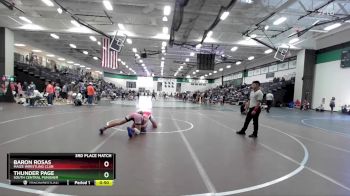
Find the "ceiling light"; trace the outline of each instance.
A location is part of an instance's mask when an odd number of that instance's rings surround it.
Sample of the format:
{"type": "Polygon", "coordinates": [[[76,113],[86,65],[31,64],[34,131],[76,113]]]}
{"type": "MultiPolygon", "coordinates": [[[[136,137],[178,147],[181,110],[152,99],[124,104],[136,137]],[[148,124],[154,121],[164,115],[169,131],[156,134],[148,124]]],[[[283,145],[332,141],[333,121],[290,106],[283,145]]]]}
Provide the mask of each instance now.
{"type": "Polygon", "coordinates": [[[168,19],[165,15],[162,19],[162,21],[167,22],[168,20],[168,19]]]}
{"type": "Polygon", "coordinates": [[[143,67],[145,67],[145,64],[143,63],[140,65],[143,67]]]}
{"type": "Polygon", "coordinates": [[[196,70],[196,72],[199,72],[199,70],[196,70]]]}
{"type": "Polygon", "coordinates": [[[194,56],[195,54],[196,53],[192,52],[191,51],[190,56],[194,56]]]}
{"type": "Polygon", "coordinates": [[[223,68],[220,68],[219,71],[222,72],[223,70],[223,68]]]}
{"type": "Polygon", "coordinates": [[[169,6],[164,6],[164,14],[165,16],[170,15],[171,11],[171,7],[169,6]]]}
{"type": "Polygon", "coordinates": [[[184,61],[189,62],[189,58],[185,58],[187,59],[184,61]]]}
{"type": "Polygon", "coordinates": [[[68,64],[73,64],[75,62],[71,61],[67,61],[68,64]]]}
{"type": "Polygon", "coordinates": [[[329,31],[339,27],[341,26],[341,23],[337,23],[330,25],[324,28],[325,31],[329,31]]]}
{"type": "Polygon", "coordinates": [[[80,65],[81,69],[82,68],[86,67],[84,65],[80,65]]]}
{"type": "Polygon", "coordinates": [[[68,45],[72,48],[76,48],[78,47],[74,44],[70,44],[68,45]]]}
{"type": "Polygon", "coordinates": [[[231,65],[227,65],[226,67],[227,69],[231,68],[231,65]]]}
{"type": "Polygon", "coordinates": [[[52,2],[49,0],[42,0],[42,2],[44,2],[47,6],[52,7],[54,6],[53,2],[52,2]]]}
{"type": "Polygon", "coordinates": [[[236,65],[240,65],[242,62],[241,61],[237,61],[236,64],[236,65]]]}
{"type": "Polygon", "coordinates": [[[205,74],[205,78],[206,77],[209,75],[205,74]]]}
{"type": "Polygon", "coordinates": [[[135,54],[137,51],[137,49],[136,48],[132,48],[132,50],[135,54]]]}
{"type": "Polygon", "coordinates": [[[83,54],[88,55],[88,51],[83,51],[83,54]]]}
{"type": "Polygon", "coordinates": [[[57,10],[58,13],[61,14],[62,14],[63,10],[59,7],[57,10]]]}
{"type": "Polygon", "coordinates": [[[289,43],[292,44],[299,41],[299,38],[295,38],[291,40],[290,39],[289,43]]]}
{"type": "Polygon", "coordinates": [[[18,47],[22,47],[27,46],[25,44],[15,43],[14,45],[18,47]]]}
{"type": "Polygon", "coordinates": [[[133,68],[129,68],[130,72],[132,69],[133,68]]]}
{"type": "Polygon", "coordinates": [[[118,22],[118,26],[120,30],[125,30],[125,28],[123,24],[119,23],[118,22]]]}
{"type": "Polygon", "coordinates": [[[204,76],[201,76],[200,79],[204,79],[204,76]]]}
{"type": "Polygon", "coordinates": [[[193,75],[197,74],[195,73],[197,72],[193,72],[193,75]]]}
{"type": "Polygon", "coordinates": [[[33,52],[40,53],[43,51],[34,49],[33,51],[32,49],[33,52]]]}
{"type": "Polygon", "coordinates": [[[50,36],[55,39],[59,39],[59,36],[53,33],[51,33],[50,36]]]}
{"type": "Polygon", "coordinates": [[[32,24],[32,21],[27,18],[23,16],[18,17],[23,21],[24,21],[28,23],[32,24]]]}
{"type": "Polygon", "coordinates": [[[265,25],[264,29],[267,30],[269,29],[269,26],[267,25],[265,25]]]}
{"type": "Polygon", "coordinates": [[[76,63],[73,65],[78,66],[81,64],[76,63]]]}
{"type": "Polygon", "coordinates": [[[162,43],[163,48],[164,46],[165,48],[167,44],[164,40],[162,43]]]}
{"type": "Polygon", "coordinates": [[[58,58],[59,61],[64,61],[66,59],[62,58],[58,58]]]}
{"type": "Polygon", "coordinates": [[[226,11],[225,12],[224,11],[220,17],[220,20],[224,20],[228,17],[229,13],[230,12],[226,11]]]}
{"type": "Polygon", "coordinates": [[[263,53],[268,54],[274,51],[271,49],[269,49],[267,50],[263,53]]]}
{"type": "Polygon", "coordinates": [[[124,65],[126,65],[126,63],[124,61],[120,62],[124,65]]]}
{"type": "Polygon", "coordinates": [[[252,60],[256,57],[253,56],[251,56],[247,58],[249,59],[247,60],[252,60]]]}
{"type": "Polygon", "coordinates": [[[139,63],[143,63],[143,60],[139,60],[139,63]]]}
{"type": "Polygon", "coordinates": [[[132,44],[132,39],[129,38],[126,40],[128,44],[132,44]]]}
{"type": "Polygon", "coordinates": [[[52,54],[48,54],[46,56],[50,57],[54,57],[56,56],[52,54]]]}
{"type": "Polygon", "coordinates": [[[231,51],[234,52],[239,48],[236,46],[235,46],[231,48],[231,51]]]}
{"type": "Polygon", "coordinates": [[[119,57],[117,61],[119,61],[120,63],[121,59],[119,57]]]}
{"type": "Polygon", "coordinates": [[[96,41],[97,41],[96,37],[92,36],[89,36],[90,40],[95,42],[96,41]]]}
{"type": "Polygon", "coordinates": [[[162,52],[163,53],[165,53],[167,51],[163,49],[162,52]]]}
{"type": "Polygon", "coordinates": [[[88,67],[85,69],[89,70],[92,69],[88,67]]]}
{"type": "Polygon", "coordinates": [[[218,72],[217,71],[213,71],[214,74],[218,72]]]}
{"type": "Polygon", "coordinates": [[[250,35],[251,38],[256,38],[258,36],[255,34],[250,35]]]}
{"type": "Polygon", "coordinates": [[[274,24],[272,25],[279,25],[286,21],[288,19],[285,17],[281,17],[272,23],[274,24]]]}
{"type": "Polygon", "coordinates": [[[163,32],[164,34],[168,34],[168,27],[163,27],[162,33],[163,32]]]}
{"type": "Polygon", "coordinates": [[[253,2],[253,0],[246,0],[245,2],[248,4],[252,4],[253,2]]]}
{"type": "Polygon", "coordinates": [[[101,42],[100,41],[96,42],[99,44],[97,45],[101,45],[101,42]]]}
{"type": "Polygon", "coordinates": [[[160,59],[163,61],[166,59],[163,57],[160,59]]]}
{"type": "Polygon", "coordinates": [[[207,37],[211,37],[211,36],[213,33],[214,32],[210,31],[207,33],[207,37]]]}
{"type": "Polygon", "coordinates": [[[107,0],[103,0],[103,4],[107,10],[111,11],[112,9],[113,11],[113,7],[111,3],[109,3],[111,2],[107,0]]]}
{"type": "Polygon", "coordinates": [[[98,60],[98,57],[93,57],[94,60],[98,60]]]}
{"type": "Polygon", "coordinates": [[[181,66],[180,65],[179,70],[183,69],[183,66],[181,66]]]}
{"type": "Polygon", "coordinates": [[[187,75],[186,78],[190,78],[190,75],[187,75]]]}
{"type": "Polygon", "coordinates": [[[80,24],[75,20],[71,20],[71,22],[74,26],[79,27],[80,27],[80,24]]]}
{"type": "Polygon", "coordinates": [[[198,49],[202,47],[202,44],[197,44],[196,47],[196,49],[198,49]]]}
{"type": "Polygon", "coordinates": [[[211,73],[209,73],[209,76],[213,74],[211,73]]]}
{"type": "Polygon", "coordinates": [[[161,66],[163,69],[164,65],[164,61],[161,61],[161,66]]]}

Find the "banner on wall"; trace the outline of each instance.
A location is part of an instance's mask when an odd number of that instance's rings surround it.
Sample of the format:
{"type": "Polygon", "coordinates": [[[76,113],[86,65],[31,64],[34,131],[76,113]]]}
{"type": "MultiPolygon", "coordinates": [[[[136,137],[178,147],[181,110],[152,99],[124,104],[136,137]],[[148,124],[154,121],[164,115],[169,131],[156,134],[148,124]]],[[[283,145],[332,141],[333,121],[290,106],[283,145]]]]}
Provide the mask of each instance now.
{"type": "Polygon", "coordinates": [[[285,63],[278,64],[278,70],[281,71],[279,70],[284,70],[288,69],[288,63],[287,62],[285,63]]]}
{"type": "Polygon", "coordinates": [[[265,68],[261,68],[261,74],[265,74],[269,72],[269,68],[267,67],[263,67],[265,68]]]}
{"type": "Polygon", "coordinates": [[[250,77],[254,75],[254,71],[253,70],[249,70],[251,71],[248,71],[248,77],[250,77]]]}
{"type": "Polygon", "coordinates": [[[277,70],[277,65],[273,65],[269,66],[269,72],[276,72],[277,70]]]}
{"type": "Polygon", "coordinates": [[[255,71],[254,69],[254,75],[260,75],[260,69],[256,69],[255,71]]]}
{"type": "Polygon", "coordinates": [[[243,77],[242,71],[241,73],[237,74],[237,79],[239,79],[243,77]]]}
{"type": "Polygon", "coordinates": [[[296,67],[296,65],[297,63],[296,60],[288,62],[289,64],[289,69],[297,68],[296,67]]]}

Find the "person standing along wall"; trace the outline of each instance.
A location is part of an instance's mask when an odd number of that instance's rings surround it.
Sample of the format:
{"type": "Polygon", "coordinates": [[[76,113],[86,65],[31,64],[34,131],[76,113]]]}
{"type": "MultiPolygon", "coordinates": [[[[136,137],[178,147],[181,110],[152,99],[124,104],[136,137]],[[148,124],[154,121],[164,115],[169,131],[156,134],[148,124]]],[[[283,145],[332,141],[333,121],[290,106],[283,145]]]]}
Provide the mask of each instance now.
{"type": "Polygon", "coordinates": [[[266,110],[268,114],[270,111],[270,109],[272,105],[274,99],[274,95],[270,92],[269,91],[267,95],[266,93],[266,99],[267,109],[266,110]]]}
{"type": "Polygon", "coordinates": [[[330,102],[331,113],[333,113],[333,112],[335,105],[335,97],[332,97],[331,101],[330,102]]]}
{"type": "Polygon", "coordinates": [[[95,95],[95,90],[91,82],[90,82],[87,88],[88,102],[88,104],[92,105],[90,104],[92,104],[94,93],[95,95]]]}
{"type": "Polygon", "coordinates": [[[49,81],[46,87],[46,90],[45,90],[47,94],[47,99],[48,105],[52,105],[53,103],[54,89],[51,83],[51,81],[49,81]]]}

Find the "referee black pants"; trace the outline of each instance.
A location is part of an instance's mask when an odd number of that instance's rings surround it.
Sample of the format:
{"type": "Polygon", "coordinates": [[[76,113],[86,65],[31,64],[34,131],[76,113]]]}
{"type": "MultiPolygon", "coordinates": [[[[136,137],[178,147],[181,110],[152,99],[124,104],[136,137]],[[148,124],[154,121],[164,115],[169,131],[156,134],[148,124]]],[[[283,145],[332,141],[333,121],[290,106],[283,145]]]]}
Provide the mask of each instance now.
{"type": "Polygon", "coordinates": [[[254,106],[253,108],[250,108],[247,114],[244,125],[240,132],[246,133],[244,132],[246,131],[251,120],[253,119],[254,130],[253,135],[257,136],[258,132],[258,121],[261,110],[260,108],[258,109],[254,115],[252,115],[252,111],[254,110],[254,106]]]}

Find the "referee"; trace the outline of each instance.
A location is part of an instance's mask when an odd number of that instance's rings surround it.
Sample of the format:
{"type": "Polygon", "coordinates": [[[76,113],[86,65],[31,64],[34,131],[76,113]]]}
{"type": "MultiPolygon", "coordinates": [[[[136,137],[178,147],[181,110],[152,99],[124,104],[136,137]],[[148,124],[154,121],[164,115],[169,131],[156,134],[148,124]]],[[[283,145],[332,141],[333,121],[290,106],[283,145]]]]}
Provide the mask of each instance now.
{"type": "Polygon", "coordinates": [[[250,100],[249,100],[247,105],[249,108],[245,121],[243,128],[240,131],[236,132],[237,134],[241,135],[245,135],[245,131],[246,131],[251,120],[253,119],[254,128],[254,132],[248,137],[255,138],[256,138],[258,134],[258,123],[259,115],[261,111],[260,105],[262,100],[263,100],[263,94],[261,90],[260,89],[260,82],[258,81],[253,81],[252,86],[251,84],[250,100]]]}

